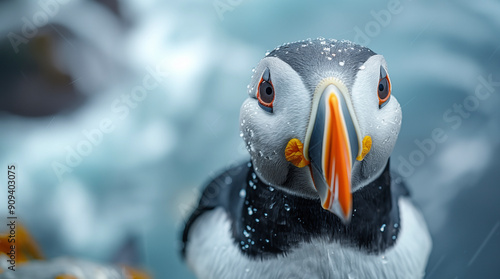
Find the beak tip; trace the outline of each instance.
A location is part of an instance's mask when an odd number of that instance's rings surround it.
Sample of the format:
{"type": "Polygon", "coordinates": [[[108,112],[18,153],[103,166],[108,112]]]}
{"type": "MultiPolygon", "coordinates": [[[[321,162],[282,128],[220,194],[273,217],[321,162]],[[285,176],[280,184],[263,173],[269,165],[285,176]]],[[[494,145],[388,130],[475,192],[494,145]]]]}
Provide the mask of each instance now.
{"type": "Polygon", "coordinates": [[[346,207],[348,208],[343,208],[341,204],[339,203],[329,206],[325,206],[325,204],[323,204],[323,208],[331,212],[337,216],[342,222],[344,225],[348,225],[350,223],[352,215],[352,208],[351,203],[346,207]]]}
{"type": "Polygon", "coordinates": [[[345,214],[342,214],[342,218],[341,219],[344,224],[344,225],[348,225],[350,222],[352,215],[352,210],[347,210],[349,211],[345,214]]]}
{"type": "Polygon", "coordinates": [[[345,224],[343,225],[348,225],[350,223],[352,215],[352,211],[350,209],[346,215],[343,215],[343,218],[341,218],[343,223],[345,224]]]}

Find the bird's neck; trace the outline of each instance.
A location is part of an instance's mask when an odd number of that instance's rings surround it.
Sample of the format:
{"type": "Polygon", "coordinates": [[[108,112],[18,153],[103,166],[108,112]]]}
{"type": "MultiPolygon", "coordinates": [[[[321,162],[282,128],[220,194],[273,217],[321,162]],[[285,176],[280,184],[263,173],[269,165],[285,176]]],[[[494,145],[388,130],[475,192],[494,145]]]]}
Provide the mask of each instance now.
{"type": "Polygon", "coordinates": [[[271,256],[285,253],[303,242],[309,241],[313,238],[324,238],[334,241],[341,241],[364,249],[370,252],[380,252],[393,245],[399,231],[399,212],[397,206],[397,198],[393,194],[391,188],[391,177],[388,162],[382,174],[374,181],[353,194],[353,214],[349,225],[344,225],[338,217],[322,208],[319,200],[313,200],[291,195],[280,190],[267,185],[258,179],[253,167],[249,168],[245,185],[238,191],[245,195],[232,229],[235,240],[245,254],[252,256],[271,256]]]}

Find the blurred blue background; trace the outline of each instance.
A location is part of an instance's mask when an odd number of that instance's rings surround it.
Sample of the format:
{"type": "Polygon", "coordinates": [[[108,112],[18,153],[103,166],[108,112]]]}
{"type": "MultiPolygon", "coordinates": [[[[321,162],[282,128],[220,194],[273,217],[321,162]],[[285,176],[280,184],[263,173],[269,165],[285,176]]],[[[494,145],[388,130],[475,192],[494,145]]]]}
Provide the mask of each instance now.
{"type": "MultiPolygon", "coordinates": [[[[404,174],[417,204],[421,207],[433,238],[434,245],[425,278],[492,278],[500,274],[500,170],[496,161],[500,156],[500,1],[477,1],[313,1],[213,0],[162,1],[158,0],[28,1],[0,1],[0,130],[0,167],[15,163],[19,169],[18,216],[36,238],[47,258],[68,255],[105,263],[114,262],[124,247],[132,247],[138,264],[157,278],[194,278],[179,256],[179,238],[183,223],[196,201],[202,184],[220,170],[248,157],[238,131],[239,108],[245,97],[252,69],[267,51],[286,42],[319,37],[354,40],[385,56],[389,66],[394,93],[403,108],[403,127],[392,158],[392,168],[404,174]],[[435,129],[446,135],[444,143],[431,140],[435,129]],[[415,141],[427,143],[422,149],[415,141]]],[[[0,199],[6,201],[6,191],[1,190],[0,199]]]]}

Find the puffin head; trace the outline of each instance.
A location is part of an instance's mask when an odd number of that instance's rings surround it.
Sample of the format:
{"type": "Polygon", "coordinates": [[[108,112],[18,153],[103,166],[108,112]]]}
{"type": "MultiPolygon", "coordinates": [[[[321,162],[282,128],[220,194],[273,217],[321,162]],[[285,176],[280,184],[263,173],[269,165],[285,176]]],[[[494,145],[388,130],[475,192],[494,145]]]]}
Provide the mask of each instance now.
{"type": "Polygon", "coordinates": [[[323,208],[336,214],[344,223],[348,223],[352,214],[352,194],[376,179],[384,170],[394,146],[400,129],[402,115],[399,103],[391,93],[391,84],[385,59],[371,50],[348,41],[326,40],[321,38],[286,44],[276,48],[262,59],[254,70],[248,93],[249,97],[242,105],[240,115],[240,133],[246,144],[256,173],[263,182],[289,193],[306,198],[318,199],[323,208]]]}

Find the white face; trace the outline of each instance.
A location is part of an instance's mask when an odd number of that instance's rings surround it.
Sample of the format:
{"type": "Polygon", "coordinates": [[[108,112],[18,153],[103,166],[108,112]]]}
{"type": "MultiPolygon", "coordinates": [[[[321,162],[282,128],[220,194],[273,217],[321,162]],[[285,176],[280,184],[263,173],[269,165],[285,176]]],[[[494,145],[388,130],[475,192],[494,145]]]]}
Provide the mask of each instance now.
{"type": "Polygon", "coordinates": [[[305,167],[300,169],[290,164],[285,158],[284,151],[289,139],[297,138],[304,142],[311,108],[311,95],[306,88],[300,77],[289,65],[277,58],[268,57],[261,60],[256,69],[250,85],[249,97],[242,105],[240,113],[240,130],[252,159],[255,170],[260,179],[268,184],[303,195],[311,197],[317,197],[308,171],[305,167]],[[270,77],[274,90],[274,99],[271,113],[262,108],[257,97],[259,83],[266,69],[269,69],[270,77]]]}
{"type": "MultiPolygon", "coordinates": [[[[312,180],[310,171],[307,167],[298,168],[286,160],[284,151],[287,144],[293,137],[305,142],[313,104],[313,94],[301,77],[290,65],[275,57],[267,57],[262,59],[256,68],[250,85],[249,98],[243,103],[240,114],[240,131],[249,151],[256,172],[260,179],[266,183],[304,197],[318,198],[318,194],[312,180]],[[274,90],[272,94],[264,95],[267,88],[271,85],[274,90]],[[261,86],[261,96],[257,97],[259,85],[261,86]]],[[[358,138],[369,134],[373,143],[370,151],[362,161],[354,161],[352,168],[352,188],[353,192],[377,178],[384,168],[395,144],[401,123],[401,110],[396,98],[392,96],[380,107],[378,89],[382,67],[387,72],[386,62],[381,55],[373,55],[359,69],[350,90],[344,86],[345,94],[350,95],[346,102],[350,102],[357,120],[358,138]]],[[[329,77],[342,81],[343,73],[328,73],[329,77]]]]}
{"type": "Polygon", "coordinates": [[[368,184],[378,177],[383,170],[388,159],[393,150],[400,130],[402,118],[401,107],[394,95],[391,94],[388,100],[387,100],[380,109],[379,102],[379,97],[377,93],[377,87],[379,83],[381,65],[388,74],[386,62],[382,55],[374,55],[363,64],[364,68],[357,73],[355,81],[350,92],[355,113],[358,121],[360,132],[363,135],[369,135],[372,140],[372,148],[362,162],[356,161],[353,167],[352,184],[352,188],[353,192],[368,184]]]}

